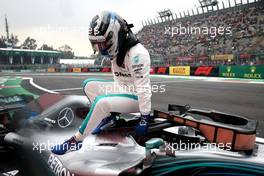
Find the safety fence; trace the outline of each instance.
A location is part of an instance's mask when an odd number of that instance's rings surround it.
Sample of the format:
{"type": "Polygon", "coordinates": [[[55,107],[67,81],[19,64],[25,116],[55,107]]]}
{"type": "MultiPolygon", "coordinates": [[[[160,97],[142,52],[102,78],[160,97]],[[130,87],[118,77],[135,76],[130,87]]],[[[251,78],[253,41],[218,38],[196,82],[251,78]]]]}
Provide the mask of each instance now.
{"type": "MultiPolygon", "coordinates": [[[[158,67],[151,67],[150,72],[150,74],[171,75],[180,76],[199,76],[222,77],[235,78],[258,79],[264,79],[264,65],[257,65],[255,66],[180,66],[158,67]]],[[[2,70],[0,71],[5,73],[18,72],[47,72],[51,73],[58,72],[62,72],[83,73],[93,72],[96,73],[107,73],[111,72],[111,68],[107,67],[97,67],[81,68],[77,67],[67,68],[58,68],[50,67],[46,69],[41,69],[13,70],[2,70]]]]}

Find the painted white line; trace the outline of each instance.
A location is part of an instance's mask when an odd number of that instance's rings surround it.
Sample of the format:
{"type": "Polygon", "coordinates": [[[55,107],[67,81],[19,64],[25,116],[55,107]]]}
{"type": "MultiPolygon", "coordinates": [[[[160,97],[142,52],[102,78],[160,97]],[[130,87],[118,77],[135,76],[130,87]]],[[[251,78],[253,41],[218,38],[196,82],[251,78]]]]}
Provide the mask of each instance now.
{"type": "Polygon", "coordinates": [[[217,78],[212,78],[210,79],[206,79],[208,80],[204,79],[204,81],[213,82],[222,82],[224,81],[217,78]]]}
{"type": "Polygon", "coordinates": [[[264,144],[264,138],[256,137],[256,142],[259,143],[264,144]]]}
{"type": "Polygon", "coordinates": [[[175,79],[179,79],[179,80],[183,79],[190,80],[198,80],[210,82],[215,82],[232,83],[243,83],[260,84],[264,84],[264,81],[257,81],[249,79],[230,78],[218,77],[214,77],[196,76],[184,76],[166,75],[151,75],[151,77],[156,78],[154,77],[158,78],[175,79]]]}
{"type": "Polygon", "coordinates": [[[50,90],[55,92],[68,91],[75,90],[79,90],[83,89],[80,87],[78,88],[71,88],[59,89],[50,90]]]}
{"type": "Polygon", "coordinates": [[[225,83],[236,83],[247,84],[250,82],[246,81],[234,80],[203,80],[207,82],[212,82],[225,83]]]}
{"type": "Polygon", "coordinates": [[[157,82],[151,81],[151,84],[160,84],[165,83],[163,84],[175,83],[186,82],[195,81],[193,80],[180,80],[176,81],[161,81],[157,82]]]}
{"type": "Polygon", "coordinates": [[[251,81],[248,83],[255,84],[264,84],[264,82],[251,81]]]}
{"type": "MultiPolygon", "coordinates": [[[[165,75],[150,75],[151,78],[160,78],[171,79],[171,80],[175,79],[185,82],[185,80],[198,80],[203,81],[210,82],[237,83],[241,83],[260,84],[264,84],[264,80],[262,81],[263,80],[258,81],[258,80],[245,79],[233,78],[215,77],[195,76],[185,76],[165,75]]],[[[20,75],[31,76],[29,75],[36,76],[41,76],[48,77],[46,76],[60,77],[64,76],[66,78],[77,79],[81,77],[92,76],[101,76],[112,77],[112,73],[35,73],[30,74],[26,73],[26,74],[21,73],[16,75],[20,75]],[[78,76],[80,77],[75,77],[78,76]]]]}
{"type": "MultiPolygon", "coordinates": [[[[161,78],[176,79],[174,78],[179,79],[186,79],[190,80],[188,79],[195,80],[203,80],[208,79],[208,77],[200,76],[182,76],[168,75],[150,75],[150,77],[153,77],[156,78],[154,77],[161,78]]],[[[214,77],[209,77],[212,78],[214,77]]]]}
{"type": "Polygon", "coordinates": [[[58,93],[51,90],[49,90],[38,85],[33,82],[33,78],[29,77],[24,77],[21,79],[25,80],[29,80],[29,83],[34,87],[45,92],[49,93],[58,94],[58,93]]]}

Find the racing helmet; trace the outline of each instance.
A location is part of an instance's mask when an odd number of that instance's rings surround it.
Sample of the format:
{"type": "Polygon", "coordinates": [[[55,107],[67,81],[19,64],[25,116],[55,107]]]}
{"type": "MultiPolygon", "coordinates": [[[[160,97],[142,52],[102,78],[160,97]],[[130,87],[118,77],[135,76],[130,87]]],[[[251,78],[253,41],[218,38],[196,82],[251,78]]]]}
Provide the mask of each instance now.
{"type": "Polygon", "coordinates": [[[100,14],[95,16],[92,20],[89,27],[89,39],[95,53],[97,52],[104,56],[106,56],[110,58],[111,59],[116,58],[122,46],[125,42],[127,35],[130,31],[130,27],[124,19],[115,13],[105,11],[100,14]]]}

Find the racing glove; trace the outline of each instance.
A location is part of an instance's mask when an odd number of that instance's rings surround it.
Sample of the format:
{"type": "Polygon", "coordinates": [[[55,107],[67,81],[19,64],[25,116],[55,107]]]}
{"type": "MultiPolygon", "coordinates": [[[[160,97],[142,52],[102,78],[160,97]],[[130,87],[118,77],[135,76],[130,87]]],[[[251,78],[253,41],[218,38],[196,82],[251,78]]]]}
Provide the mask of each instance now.
{"type": "Polygon", "coordinates": [[[135,132],[137,136],[143,136],[147,135],[149,123],[154,120],[153,119],[150,115],[141,115],[141,119],[139,123],[137,124],[135,128],[135,132]]]}
{"type": "Polygon", "coordinates": [[[96,135],[100,134],[103,130],[110,126],[111,126],[115,123],[116,119],[116,114],[112,113],[111,115],[103,119],[95,129],[94,128],[92,132],[91,133],[91,134],[96,135]]]}

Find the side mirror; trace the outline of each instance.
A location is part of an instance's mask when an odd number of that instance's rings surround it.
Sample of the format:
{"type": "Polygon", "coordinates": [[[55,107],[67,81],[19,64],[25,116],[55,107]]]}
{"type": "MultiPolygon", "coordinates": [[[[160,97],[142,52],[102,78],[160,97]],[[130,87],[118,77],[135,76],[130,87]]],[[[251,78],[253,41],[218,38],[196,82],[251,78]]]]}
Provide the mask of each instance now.
{"type": "Polygon", "coordinates": [[[163,139],[159,138],[153,138],[145,142],[145,145],[146,149],[150,149],[148,150],[152,149],[157,148],[157,149],[161,146],[165,144],[163,139]]]}
{"type": "Polygon", "coordinates": [[[154,153],[150,150],[154,149],[158,149],[161,150],[165,145],[165,143],[163,139],[159,138],[153,138],[145,142],[145,150],[146,154],[145,159],[143,165],[144,168],[149,168],[152,164],[156,157],[155,151],[154,153]]]}

